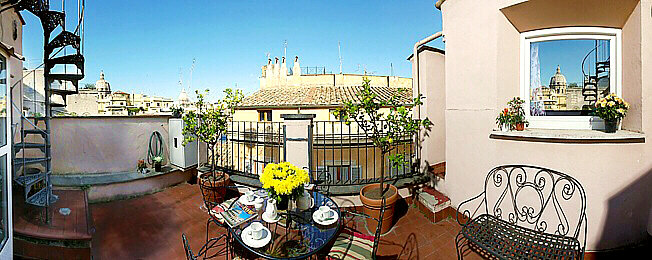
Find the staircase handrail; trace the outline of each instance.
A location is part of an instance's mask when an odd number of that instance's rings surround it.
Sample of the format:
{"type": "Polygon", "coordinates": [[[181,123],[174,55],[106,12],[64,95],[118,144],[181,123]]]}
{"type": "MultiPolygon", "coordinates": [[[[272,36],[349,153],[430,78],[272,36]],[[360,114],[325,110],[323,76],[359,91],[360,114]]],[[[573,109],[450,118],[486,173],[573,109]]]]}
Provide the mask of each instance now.
{"type": "MultiPolygon", "coordinates": [[[[587,53],[583,59],[582,64],[582,72],[584,77],[588,76],[587,75],[584,70],[585,61],[593,51],[597,51],[598,47],[599,47],[604,44],[602,43],[601,43],[595,47],[590,51],[587,53]]],[[[596,62],[597,64],[597,59],[596,62]]]]}

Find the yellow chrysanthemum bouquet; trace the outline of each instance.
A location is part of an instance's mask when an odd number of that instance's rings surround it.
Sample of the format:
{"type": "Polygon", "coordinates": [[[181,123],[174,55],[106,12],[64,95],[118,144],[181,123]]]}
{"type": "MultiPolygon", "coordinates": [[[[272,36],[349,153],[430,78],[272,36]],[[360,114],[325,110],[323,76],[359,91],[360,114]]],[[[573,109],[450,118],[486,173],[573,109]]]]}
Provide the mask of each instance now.
{"type": "Polygon", "coordinates": [[[287,203],[289,199],[296,199],[303,195],[304,184],[309,183],[310,178],[307,172],[288,162],[282,162],[277,164],[271,163],[267,165],[259,179],[263,185],[263,188],[266,189],[270,197],[276,199],[278,203],[287,203]]]}
{"type": "Polygon", "coordinates": [[[603,98],[599,99],[595,104],[594,115],[602,118],[605,122],[607,132],[612,132],[611,130],[615,131],[615,127],[620,119],[626,116],[628,110],[630,105],[621,98],[616,95],[612,93],[603,98]]]}

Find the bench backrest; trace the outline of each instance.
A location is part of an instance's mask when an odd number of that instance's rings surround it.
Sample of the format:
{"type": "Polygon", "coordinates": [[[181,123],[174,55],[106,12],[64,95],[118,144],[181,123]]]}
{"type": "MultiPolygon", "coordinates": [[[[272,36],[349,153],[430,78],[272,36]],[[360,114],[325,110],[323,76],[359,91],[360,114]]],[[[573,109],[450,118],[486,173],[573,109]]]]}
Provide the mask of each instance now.
{"type": "Polygon", "coordinates": [[[484,205],[486,213],[514,224],[532,229],[540,232],[573,237],[579,240],[581,234],[585,240],[586,230],[586,198],[584,189],[578,181],[569,175],[556,171],[535,166],[513,165],[505,165],[494,168],[489,172],[485,181],[484,194],[484,205]]]}

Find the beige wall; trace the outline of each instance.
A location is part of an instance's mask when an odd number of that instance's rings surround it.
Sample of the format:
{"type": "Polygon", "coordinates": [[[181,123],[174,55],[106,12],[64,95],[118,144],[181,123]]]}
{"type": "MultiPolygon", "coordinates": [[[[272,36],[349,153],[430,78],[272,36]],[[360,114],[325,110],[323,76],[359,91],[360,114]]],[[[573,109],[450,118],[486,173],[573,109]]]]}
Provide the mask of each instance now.
{"type": "MultiPolygon", "coordinates": [[[[423,166],[433,165],[445,161],[446,157],[445,149],[446,145],[445,110],[446,101],[445,88],[445,61],[444,54],[432,51],[424,50],[419,53],[419,81],[421,92],[424,98],[421,108],[422,114],[422,118],[426,116],[434,123],[429,132],[424,132],[422,147],[422,152],[421,157],[423,166]]],[[[414,96],[418,95],[416,87],[413,87],[414,96]]],[[[410,62],[414,63],[413,57],[410,62]]],[[[413,78],[417,78],[415,76],[413,71],[413,78]]]]}
{"type": "MultiPolygon", "coordinates": [[[[494,127],[495,116],[508,99],[519,94],[519,32],[500,10],[505,1],[448,0],[442,6],[442,13],[446,43],[446,112],[446,190],[454,205],[481,193],[487,172],[493,167],[503,164],[521,164],[536,165],[564,172],[576,178],[584,187],[587,197],[588,234],[586,240],[587,250],[602,250],[635,243],[647,237],[646,227],[649,220],[652,194],[649,189],[652,185],[652,147],[649,140],[643,144],[563,144],[508,141],[489,139],[489,135],[494,127]]],[[[623,76],[623,94],[634,108],[624,123],[624,127],[646,133],[652,130],[652,87],[652,33],[651,0],[642,0],[631,16],[627,18],[623,31],[623,76]]],[[[591,2],[592,8],[611,8],[613,2],[587,1],[566,1],[581,4],[591,2]]],[[[575,25],[571,16],[560,17],[563,13],[553,13],[545,19],[561,19],[568,25],[575,25]]],[[[598,26],[602,24],[588,24],[583,19],[579,25],[598,26]]],[[[623,8],[609,10],[616,12],[623,8]]]]}
{"type": "Polygon", "coordinates": [[[155,131],[161,133],[163,140],[165,164],[168,160],[168,116],[140,116],[138,117],[60,117],[51,119],[52,131],[52,153],[53,173],[58,174],[87,173],[87,174],[112,172],[135,171],[138,159],[145,159],[147,154],[150,135],[155,131]]]}

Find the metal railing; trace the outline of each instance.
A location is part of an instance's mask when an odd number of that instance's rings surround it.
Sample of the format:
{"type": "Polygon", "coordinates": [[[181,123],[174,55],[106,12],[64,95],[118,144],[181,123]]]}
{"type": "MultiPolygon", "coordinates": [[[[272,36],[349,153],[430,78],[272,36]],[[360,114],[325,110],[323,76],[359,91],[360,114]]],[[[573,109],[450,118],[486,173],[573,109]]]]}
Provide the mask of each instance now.
{"type": "MultiPolygon", "coordinates": [[[[329,186],[347,186],[362,185],[379,182],[381,175],[381,151],[361,128],[354,123],[348,125],[344,122],[334,121],[314,121],[306,136],[312,149],[309,150],[310,171],[311,179],[316,180],[322,185],[329,186]]],[[[285,150],[285,143],[284,122],[270,122],[236,121],[229,124],[227,132],[216,146],[215,151],[217,168],[231,175],[242,176],[257,179],[267,164],[281,162],[292,156],[293,151],[285,150]]],[[[405,135],[394,141],[395,148],[384,157],[384,176],[386,181],[396,181],[402,179],[414,177],[419,168],[419,155],[414,136],[405,135]],[[398,165],[392,165],[388,156],[403,154],[403,162],[398,165]]]]}
{"type": "MultiPolygon", "coordinates": [[[[396,180],[411,177],[418,171],[419,156],[413,136],[405,135],[394,141],[395,148],[382,158],[381,150],[375,145],[372,140],[355,122],[348,125],[344,122],[336,121],[315,121],[313,125],[312,162],[311,171],[314,179],[321,181],[324,185],[337,186],[342,186],[374,183],[379,181],[383,170],[385,180],[396,180]],[[393,166],[388,157],[396,154],[403,154],[403,163],[393,166]],[[381,162],[384,158],[385,163],[381,170],[381,162]]],[[[382,127],[386,122],[380,122],[382,127]]]]}
{"type": "Polygon", "coordinates": [[[237,121],[230,123],[227,129],[227,133],[218,143],[215,148],[216,156],[216,165],[222,170],[230,174],[239,175],[256,178],[261,174],[265,166],[269,163],[280,163],[283,159],[283,131],[282,124],[278,122],[237,121]]]}

